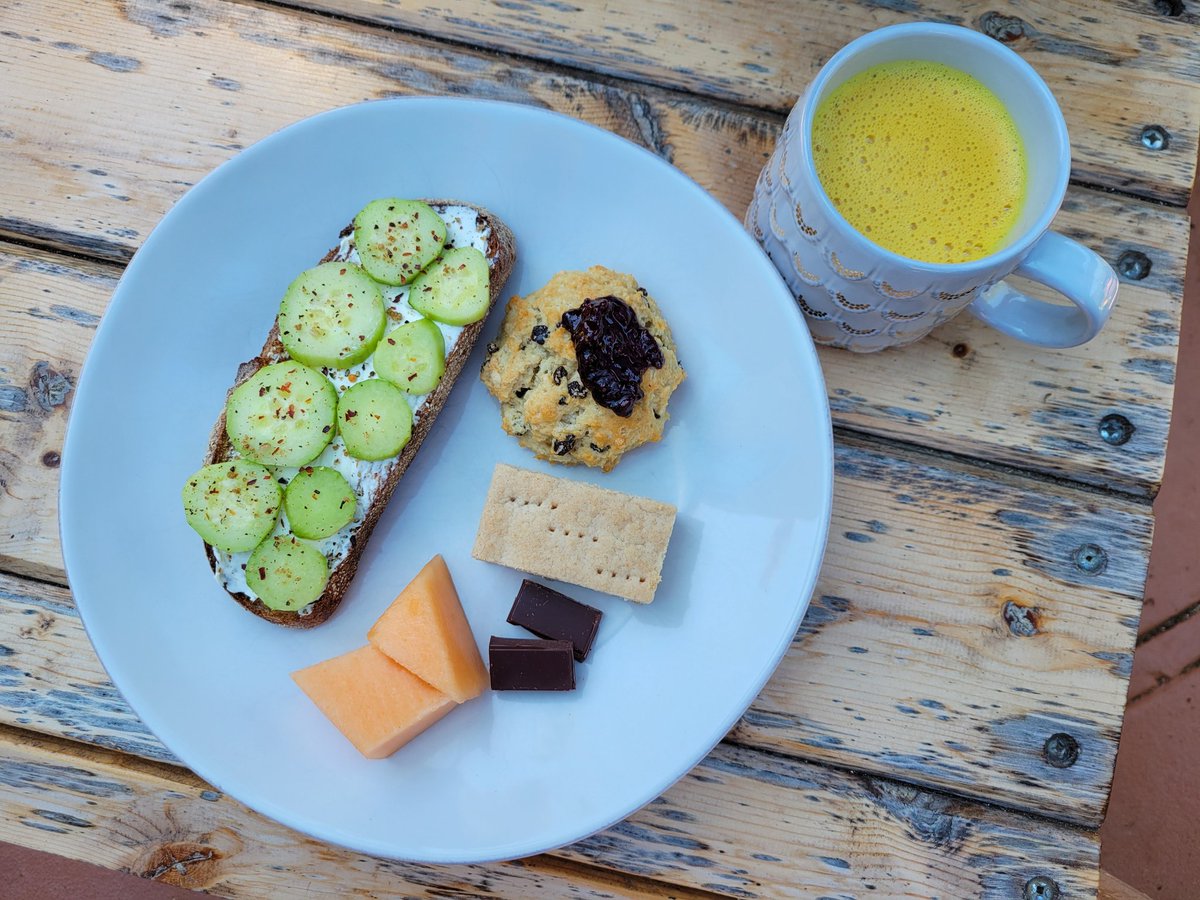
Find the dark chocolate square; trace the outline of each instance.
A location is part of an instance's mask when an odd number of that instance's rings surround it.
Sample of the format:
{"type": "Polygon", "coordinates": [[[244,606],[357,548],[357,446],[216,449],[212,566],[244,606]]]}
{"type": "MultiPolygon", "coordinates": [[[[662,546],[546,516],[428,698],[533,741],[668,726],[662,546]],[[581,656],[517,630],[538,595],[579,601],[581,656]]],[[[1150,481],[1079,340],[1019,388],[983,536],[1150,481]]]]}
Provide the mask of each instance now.
{"type": "Polygon", "coordinates": [[[509,623],[520,626],[541,637],[552,640],[566,640],[572,643],[576,660],[583,662],[588,655],[597,634],[602,612],[541,584],[525,579],[522,584],[507,619],[509,623]]]}
{"type": "Polygon", "coordinates": [[[573,646],[569,640],[538,640],[505,638],[492,636],[489,645],[491,690],[568,691],[575,689],[573,646]]]}

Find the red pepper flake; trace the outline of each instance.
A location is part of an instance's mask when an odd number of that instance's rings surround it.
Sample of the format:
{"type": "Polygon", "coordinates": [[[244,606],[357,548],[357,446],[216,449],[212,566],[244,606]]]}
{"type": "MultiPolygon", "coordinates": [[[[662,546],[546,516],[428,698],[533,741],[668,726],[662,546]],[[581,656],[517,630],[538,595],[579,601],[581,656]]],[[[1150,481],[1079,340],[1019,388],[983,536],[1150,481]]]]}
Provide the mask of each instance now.
{"type": "Polygon", "coordinates": [[[260,579],[265,581],[266,573],[265,567],[258,567],[258,574],[260,579]]]}
{"type": "Polygon", "coordinates": [[[347,271],[347,269],[345,268],[341,268],[339,272],[340,275],[346,275],[347,271]]]}
{"type": "Polygon", "coordinates": [[[290,403],[287,410],[287,414],[289,418],[295,418],[295,405],[290,403]]]}
{"type": "Polygon", "coordinates": [[[396,342],[393,338],[388,337],[386,340],[389,345],[395,346],[396,342]]]}
{"type": "Polygon", "coordinates": [[[358,414],[356,410],[347,410],[344,417],[348,421],[354,417],[358,414]]]}
{"type": "Polygon", "coordinates": [[[279,390],[284,393],[290,393],[291,385],[291,381],[283,383],[284,384],[280,385],[279,390]]]}
{"type": "Polygon", "coordinates": [[[417,378],[419,373],[415,372],[408,376],[407,380],[410,382],[416,379],[417,378]]]}

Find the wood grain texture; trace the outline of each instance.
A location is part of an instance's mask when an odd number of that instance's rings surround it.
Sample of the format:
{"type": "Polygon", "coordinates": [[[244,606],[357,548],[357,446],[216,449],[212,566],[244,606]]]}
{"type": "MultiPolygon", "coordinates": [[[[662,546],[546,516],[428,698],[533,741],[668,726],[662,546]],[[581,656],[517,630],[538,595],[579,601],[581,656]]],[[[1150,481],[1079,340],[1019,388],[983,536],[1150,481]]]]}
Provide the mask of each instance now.
{"type": "Polygon", "coordinates": [[[57,492],[61,450],[74,386],[101,315],[118,277],[119,270],[75,260],[57,261],[43,254],[0,255],[0,385],[0,569],[45,579],[63,579],[62,562],[58,545],[57,492]]]}
{"type": "Polygon", "coordinates": [[[356,854],[308,838],[251,811],[183,770],[164,766],[131,764],[122,756],[5,731],[0,736],[0,839],[168,884],[230,898],[287,898],[366,896],[527,898],[542,897],[588,900],[674,896],[700,897],[712,894],[667,889],[665,885],[541,857],[505,864],[444,867],[400,863],[356,854]]]}
{"type": "MultiPolygon", "coordinates": [[[[829,548],[813,604],[781,667],[733,734],[737,742],[911,781],[1086,825],[1098,825],[1108,796],[1128,682],[1151,527],[1149,512],[1136,504],[995,476],[844,443],[836,449],[836,490],[829,548]],[[1048,764],[1045,745],[1056,734],[1076,744],[1078,760],[1064,769],[1048,764]],[[1094,574],[1081,569],[1081,553],[1105,559],[1094,574]]],[[[93,659],[90,678],[74,672],[65,688],[58,659],[91,660],[91,649],[64,595],[32,583],[19,583],[0,595],[0,643],[12,651],[10,683],[0,695],[0,721],[142,753],[143,733],[106,720],[111,687],[93,659]],[[57,605],[50,626],[34,629],[48,604],[57,605]]]]}
{"type": "Polygon", "coordinates": [[[1183,205],[1192,187],[1200,119],[1200,60],[1194,52],[1195,21],[1161,13],[1162,3],[1117,4],[1104,0],[1045,5],[1011,0],[929,0],[730,4],[721,0],[661,0],[650,5],[633,0],[615,0],[603,4],[475,0],[456,3],[449,9],[419,0],[283,0],[296,7],[315,7],[365,20],[781,112],[788,111],[823,63],[846,43],[871,29],[907,21],[940,21],[966,26],[998,39],[1031,63],[1052,88],[1063,110],[1073,142],[1073,178],[1183,205]],[[1146,125],[1161,125],[1171,137],[1163,150],[1151,151],[1139,139],[1146,125]]]}
{"type": "Polygon", "coordinates": [[[986,477],[946,462],[938,465],[843,442],[837,449],[834,512],[822,575],[808,612],[781,666],[732,734],[735,741],[870,771],[902,773],[902,778],[1098,826],[1110,788],[1133,652],[1152,521],[1147,511],[1131,504],[986,477]],[[1046,742],[1060,733],[1078,745],[1078,760],[1064,769],[1048,763],[1046,742]],[[1106,559],[1103,570],[1090,574],[1079,567],[1089,548],[1106,559]]]}
{"type": "MultiPolygon", "coordinates": [[[[741,213],[778,129],[778,116],[726,108],[650,87],[637,91],[377,30],[278,9],[196,0],[183,10],[142,0],[122,4],[98,3],[60,15],[58,26],[38,25],[19,3],[0,9],[0,51],[20,71],[17,100],[0,114],[0,175],[6,185],[0,232],[115,260],[127,257],[177,197],[209,169],[267,133],[303,115],[355,100],[416,93],[467,94],[543,106],[587,119],[647,146],[697,179],[733,211],[741,213]]],[[[957,453],[1152,496],[1161,476],[1174,378],[1187,217],[1179,211],[1097,191],[1073,188],[1059,225],[1115,262],[1125,252],[1143,252],[1151,264],[1147,278],[1124,284],[1114,320],[1099,340],[1071,351],[1037,351],[1001,338],[969,317],[960,317],[914,347],[863,358],[832,350],[822,353],[836,424],[957,453]],[[1137,429],[1129,443],[1115,447],[1100,441],[1098,423],[1108,414],[1124,415],[1137,429]]]]}
{"type": "Polygon", "coordinates": [[[886,896],[1012,898],[1032,876],[1050,877],[1070,897],[1095,897],[1099,843],[1094,833],[890,782],[722,745],[669,792],[621,824],[551,855],[557,859],[597,866],[637,880],[600,879],[581,866],[564,873],[545,857],[491,866],[430,866],[393,863],[348,852],[306,838],[245,808],[185,771],[158,764],[132,764],[121,755],[0,728],[0,839],[230,897],[277,897],[398,891],[411,896],[595,897],[648,895],[658,880],[672,897],[703,890],[736,897],[886,896]]]}

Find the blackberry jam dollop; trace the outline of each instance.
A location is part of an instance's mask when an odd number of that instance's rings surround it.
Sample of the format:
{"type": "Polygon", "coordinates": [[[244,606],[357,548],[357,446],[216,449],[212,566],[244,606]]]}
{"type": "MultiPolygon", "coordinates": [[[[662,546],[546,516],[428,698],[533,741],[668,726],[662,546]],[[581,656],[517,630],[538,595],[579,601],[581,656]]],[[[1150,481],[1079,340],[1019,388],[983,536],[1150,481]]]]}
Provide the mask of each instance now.
{"type": "Polygon", "coordinates": [[[636,402],[645,396],[641,388],[641,376],[648,367],[663,368],[664,358],[657,341],[640,323],[633,309],[617,297],[610,295],[586,299],[579,308],[568,310],[562,315],[561,324],[571,335],[578,360],[580,377],[597,402],[622,417],[631,417],[636,402]]]}

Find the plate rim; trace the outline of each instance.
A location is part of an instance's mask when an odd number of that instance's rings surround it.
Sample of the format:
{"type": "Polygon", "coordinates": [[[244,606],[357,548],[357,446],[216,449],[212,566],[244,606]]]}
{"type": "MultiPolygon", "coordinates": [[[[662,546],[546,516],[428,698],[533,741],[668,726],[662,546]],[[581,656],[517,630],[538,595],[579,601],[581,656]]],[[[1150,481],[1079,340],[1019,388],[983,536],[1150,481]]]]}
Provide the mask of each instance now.
{"type": "Polygon", "coordinates": [[[630,139],[589,122],[549,109],[508,101],[441,95],[424,95],[367,100],[319,111],[291,122],[265,136],[209,170],[163,213],[129,260],[111,294],[76,381],[76,397],[68,413],[57,496],[59,537],[67,584],[85,632],[104,671],[129,708],[179,764],[243,806],[309,838],[360,853],[395,861],[439,865],[494,864],[549,852],[583,840],[629,818],[681,780],[717,747],[762,691],[778,667],[806,613],[821,573],[831,524],[835,464],[831,414],[824,374],[811,334],[795,302],[784,304],[784,315],[792,317],[799,330],[798,354],[814,379],[810,385],[816,396],[823,466],[817,539],[809,550],[810,561],[806,583],[800,586],[789,629],[782,629],[773,650],[761,658],[759,672],[748,683],[731,714],[723,718],[710,743],[707,738],[680,771],[671,766],[665,780],[655,778],[652,793],[597,824],[591,821],[557,842],[515,840],[492,848],[486,853],[449,850],[415,855],[403,853],[379,839],[362,841],[320,821],[295,814],[261,794],[250,799],[240,791],[230,791],[205,765],[197,765],[178,753],[159,722],[154,724],[118,681],[93,633],[86,608],[91,601],[78,602],[81,595],[72,579],[70,557],[74,555],[75,538],[68,539],[66,510],[74,503],[66,495],[73,480],[72,447],[76,412],[88,374],[93,351],[112,328],[109,313],[115,306],[128,276],[148,249],[152,253],[164,223],[180,209],[195,201],[193,196],[217,189],[232,165],[248,154],[261,155],[292,132],[368,108],[378,109],[381,116],[391,107],[439,106],[501,108],[501,115],[554,119],[559,127],[579,129],[591,140],[614,141],[647,156],[666,178],[676,178],[717,216],[731,220],[736,234],[757,254],[784,296],[792,296],[783,278],[737,217],[695,180],[667,160],[630,139]]]}

